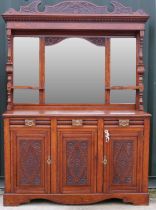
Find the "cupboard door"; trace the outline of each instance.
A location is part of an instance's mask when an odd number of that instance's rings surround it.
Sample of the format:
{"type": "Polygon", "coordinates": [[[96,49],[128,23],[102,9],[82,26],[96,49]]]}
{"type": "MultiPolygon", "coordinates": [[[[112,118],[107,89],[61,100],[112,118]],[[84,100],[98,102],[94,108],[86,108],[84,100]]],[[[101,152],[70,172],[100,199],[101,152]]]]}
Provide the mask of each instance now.
{"type": "Polygon", "coordinates": [[[108,191],[111,192],[119,191],[124,192],[124,191],[129,192],[136,192],[139,188],[139,181],[141,177],[141,172],[140,168],[142,163],[141,162],[141,155],[142,153],[141,148],[141,144],[143,137],[143,132],[138,130],[139,131],[136,131],[132,129],[114,129],[110,128],[112,129],[108,129],[110,136],[109,142],[105,143],[106,147],[107,147],[106,156],[107,162],[105,162],[105,165],[108,171],[108,191]]]}
{"type": "Polygon", "coordinates": [[[96,192],[96,164],[97,142],[97,130],[92,128],[93,129],[86,129],[84,128],[80,129],[76,129],[73,128],[69,129],[60,129],[58,135],[59,146],[58,144],[59,153],[58,151],[59,157],[59,167],[60,165],[59,171],[60,169],[59,179],[60,189],[59,189],[61,193],[87,193],[96,192]]]}
{"type": "Polygon", "coordinates": [[[50,167],[47,163],[47,160],[50,154],[50,134],[49,130],[45,129],[38,129],[34,130],[30,128],[31,129],[16,129],[11,131],[11,148],[12,154],[11,158],[12,164],[12,176],[13,182],[12,191],[18,193],[46,193],[50,192],[49,185],[50,187],[50,179],[49,181],[50,175],[50,167]]]}

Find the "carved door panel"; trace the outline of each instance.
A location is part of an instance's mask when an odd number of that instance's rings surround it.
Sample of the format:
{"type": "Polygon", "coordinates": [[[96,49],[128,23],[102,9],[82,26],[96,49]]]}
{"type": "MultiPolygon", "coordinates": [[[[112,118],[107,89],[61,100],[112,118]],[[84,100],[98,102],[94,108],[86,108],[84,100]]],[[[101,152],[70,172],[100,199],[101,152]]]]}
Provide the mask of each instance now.
{"type": "Polygon", "coordinates": [[[128,129],[117,129],[114,128],[108,129],[110,137],[109,141],[105,142],[106,148],[105,164],[104,165],[106,170],[108,182],[108,186],[107,190],[110,192],[120,191],[122,192],[126,191],[127,192],[135,192],[139,190],[139,181],[141,177],[141,153],[142,155],[141,148],[143,138],[143,134],[142,130],[128,129]]]}
{"type": "Polygon", "coordinates": [[[11,131],[11,142],[12,152],[11,157],[12,167],[11,172],[12,170],[12,191],[18,193],[46,193],[50,192],[49,185],[50,187],[50,165],[47,164],[47,160],[50,154],[50,133],[48,129],[33,129],[15,129],[11,131]]]}
{"type": "Polygon", "coordinates": [[[62,193],[87,193],[96,192],[96,166],[97,144],[97,130],[94,128],[89,129],[89,128],[76,129],[75,127],[70,129],[59,129],[58,136],[59,146],[58,144],[59,164],[60,168],[59,169],[59,186],[60,184],[59,191],[62,193]]]}

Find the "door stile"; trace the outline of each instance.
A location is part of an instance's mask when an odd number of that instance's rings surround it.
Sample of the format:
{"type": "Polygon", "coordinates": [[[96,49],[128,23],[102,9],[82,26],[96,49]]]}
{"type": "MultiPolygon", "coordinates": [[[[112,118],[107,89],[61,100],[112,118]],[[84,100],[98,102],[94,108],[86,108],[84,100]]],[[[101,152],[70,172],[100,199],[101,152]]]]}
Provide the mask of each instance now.
{"type": "Polygon", "coordinates": [[[5,175],[6,173],[5,180],[5,192],[7,193],[11,191],[11,182],[12,184],[11,179],[11,154],[10,135],[9,123],[9,119],[7,118],[5,119],[4,120],[4,146],[5,162],[5,175]]]}
{"type": "Polygon", "coordinates": [[[142,188],[141,184],[142,176],[143,162],[142,163],[143,155],[143,148],[144,150],[143,145],[143,131],[139,131],[141,132],[138,132],[137,143],[137,158],[136,156],[137,160],[137,169],[138,173],[136,174],[137,180],[137,191],[140,192],[141,192],[141,186],[142,188]]]}
{"type": "Polygon", "coordinates": [[[103,191],[103,179],[104,175],[103,166],[102,162],[104,154],[104,143],[103,138],[104,140],[103,130],[104,132],[103,125],[103,119],[99,119],[98,122],[98,145],[97,152],[98,150],[97,163],[97,191],[98,193],[102,193],[103,191]]]}
{"type": "Polygon", "coordinates": [[[91,161],[93,162],[92,172],[93,176],[92,177],[91,176],[92,180],[91,182],[93,183],[92,188],[92,192],[95,193],[97,192],[97,180],[96,182],[97,178],[97,171],[95,170],[97,167],[97,163],[98,147],[98,135],[97,130],[96,130],[92,131],[92,133],[93,137],[92,135],[93,140],[92,143],[93,144],[92,149],[92,151],[93,149],[92,154],[94,154],[94,155],[91,161]]]}
{"type": "Polygon", "coordinates": [[[58,175],[57,173],[58,169],[57,162],[57,122],[56,118],[53,118],[51,121],[51,146],[50,144],[51,156],[50,154],[51,158],[51,191],[52,193],[56,193],[58,191],[57,186],[58,181],[57,179],[58,175]]]}
{"type": "Polygon", "coordinates": [[[51,150],[50,152],[51,144],[50,138],[51,136],[51,132],[48,132],[47,134],[47,138],[45,142],[45,162],[46,160],[45,168],[46,166],[45,170],[47,174],[47,177],[45,177],[45,186],[47,190],[47,193],[50,193],[51,189],[51,187],[49,183],[51,183],[51,173],[50,166],[52,165],[48,164],[51,162],[48,163],[49,160],[50,162],[49,157],[51,157],[51,150]]]}
{"type": "Polygon", "coordinates": [[[106,129],[105,129],[105,125],[104,123],[103,135],[104,133],[103,142],[104,152],[102,162],[103,160],[103,172],[104,170],[103,174],[104,172],[103,181],[103,192],[105,193],[109,192],[109,164],[110,158],[109,160],[110,154],[110,145],[109,145],[111,140],[109,135],[109,140],[105,137],[107,137],[105,131],[106,133],[106,130],[108,130],[108,134],[109,133],[109,129],[106,129]]]}

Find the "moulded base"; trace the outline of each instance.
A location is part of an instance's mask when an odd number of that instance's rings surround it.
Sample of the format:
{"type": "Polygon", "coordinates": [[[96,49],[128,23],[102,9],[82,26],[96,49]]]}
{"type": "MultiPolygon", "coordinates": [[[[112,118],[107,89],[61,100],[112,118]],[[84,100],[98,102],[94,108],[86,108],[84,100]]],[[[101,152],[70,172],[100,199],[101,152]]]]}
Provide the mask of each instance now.
{"type": "Polygon", "coordinates": [[[3,198],[3,202],[4,206],[16,206],[25,203],[27,203],[34,199],[44,199],[60,204],[91,204],[110,199],[114,198],[121,199],[126,203],[131,203],[135,205],[148,205],[149,203],[149,194],[147,193],[124,193],[104,194],[21,194],[5,193],[3,198]]]}

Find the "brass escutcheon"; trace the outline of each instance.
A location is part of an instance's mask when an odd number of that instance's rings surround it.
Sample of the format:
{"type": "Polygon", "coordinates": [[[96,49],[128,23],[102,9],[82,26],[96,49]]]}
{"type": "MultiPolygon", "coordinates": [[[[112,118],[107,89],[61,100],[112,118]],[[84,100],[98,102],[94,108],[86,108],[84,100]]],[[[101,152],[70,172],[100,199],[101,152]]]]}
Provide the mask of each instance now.
{"type": "Polygon", "coordinates": [[[83,120],[77,119],[76,120],[72,120],[72,126],[82,126],[83,124],[83,120]]]}
{"type": "Polygon", "coordinates": [[[35,120],[31,120],[27,119],[25,121],[25,126],[31,127],[36,125],[35,122],[35,120]]]}
{"type": "Polygon", "coordinates": [[[122,127],[128,127],[129,125],[129,119],[124,119],[126,120],[119,120],[119,126],[122,127]]]}

